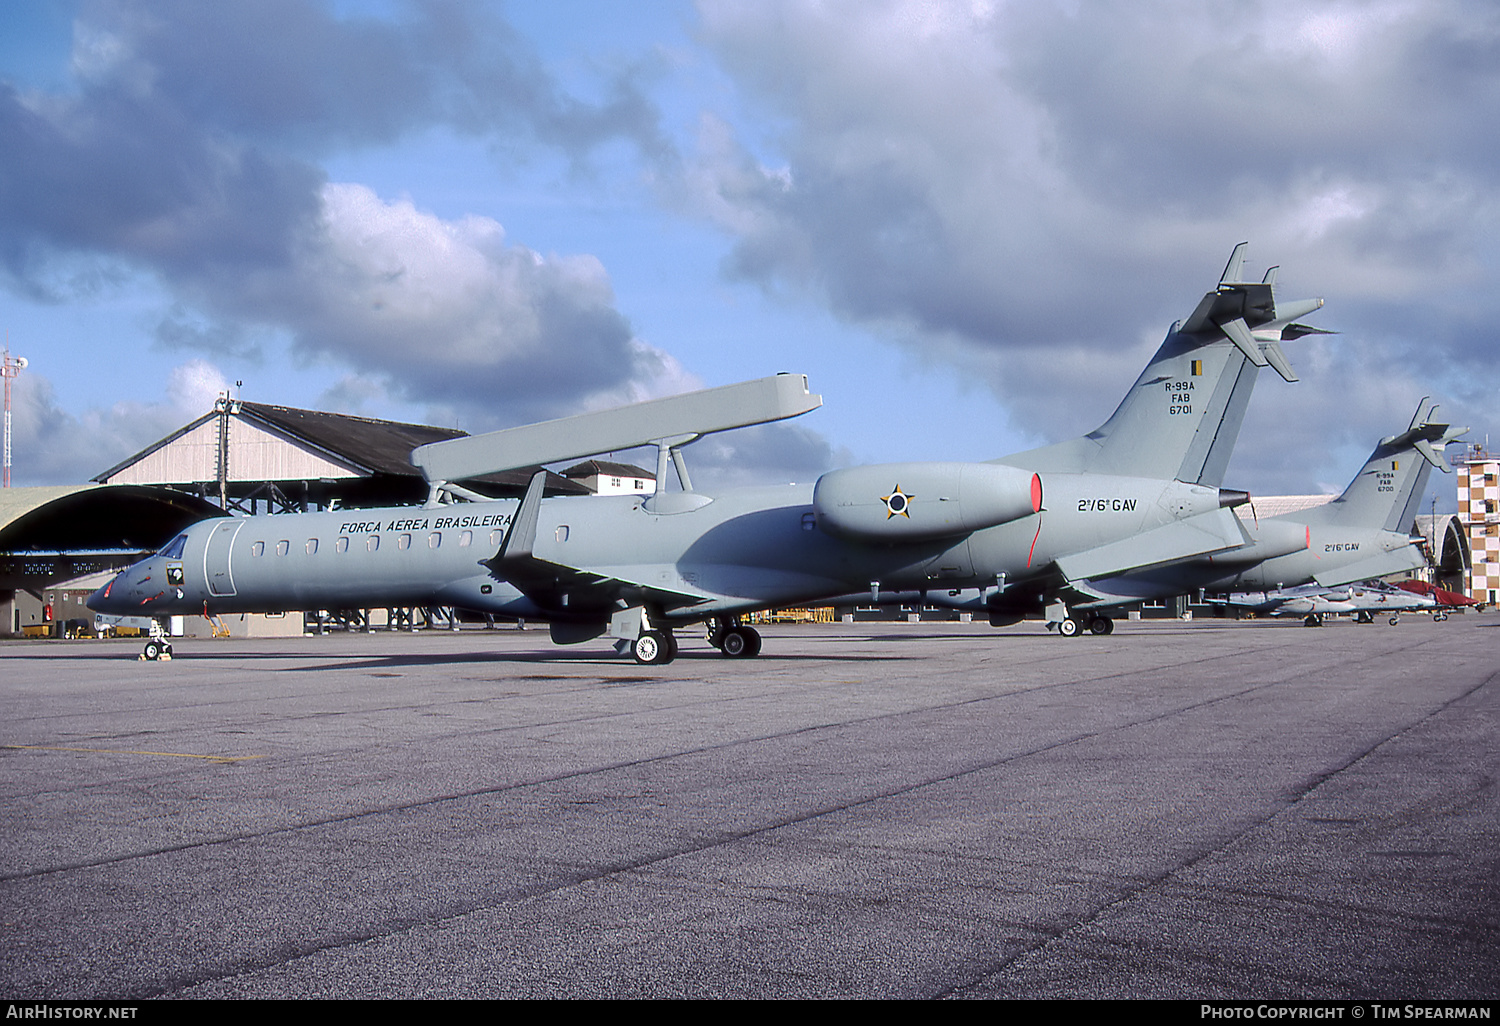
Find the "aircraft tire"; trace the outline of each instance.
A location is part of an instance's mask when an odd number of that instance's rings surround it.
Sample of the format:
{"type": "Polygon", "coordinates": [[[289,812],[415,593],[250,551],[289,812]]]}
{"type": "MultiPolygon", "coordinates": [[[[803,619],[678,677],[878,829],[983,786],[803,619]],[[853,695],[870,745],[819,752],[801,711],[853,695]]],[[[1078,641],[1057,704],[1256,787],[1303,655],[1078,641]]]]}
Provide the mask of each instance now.
{"type": "Polygon", "coordinates": [[[1448,614],[1445,612],[1434,614],[1434,621],[1446,621],[1448,618],[1448,614]]]}
{"type": "Polygon", "coordinates": [[[1399,617],[1392,616],[1389,620],[1390,625],[1395,626],[1399,624],[1399,617]]]}
{"type": "Polygon", "coordinates": [[[645,665],[659,665],[670,661],[672,647],[667,636],[658,631],[647,631],[638,637],[632,645],[632,655],[637,663],[645,665]]]}
{"type": "Polygon", "coordinates": [[[761,649],[761,636],[752,628],[740,626],[731,628],[723,632],[720,647],[725,656],[732,658],[752,658],[758,655],[761,649]]]}
{"type": "Polygon", "coordinates": [[[1101,616],[1096,616],[1091,619],[1088,624],[1088,632],[1096,636],[1103,636],[1113,633],[1113,621],[1109,617],[1101,616]]]}
{"type": "Polygon", "coordinates": [[[162,650],[161,645],[157,642],[153,640],[147,642],[144,647],[143,652],[144,657],[148,660],[154,661],[160,658],[162,650]]]}
{"type": "Polygon", "coordinates": [[[1079,635],[1081,628],[1079,622],[1071,617],[1067,617],[1058,623],[1057,628],[1059,635],[1065,637],[1075,637],[1079,635]]]}
{"type": "Polygon", "coordinates": [[[1322,625],[1321,620],[1316,614],[1309,614],[1304,619],[1304,626],[1309,627],[1318,627],[1322,625]]]}

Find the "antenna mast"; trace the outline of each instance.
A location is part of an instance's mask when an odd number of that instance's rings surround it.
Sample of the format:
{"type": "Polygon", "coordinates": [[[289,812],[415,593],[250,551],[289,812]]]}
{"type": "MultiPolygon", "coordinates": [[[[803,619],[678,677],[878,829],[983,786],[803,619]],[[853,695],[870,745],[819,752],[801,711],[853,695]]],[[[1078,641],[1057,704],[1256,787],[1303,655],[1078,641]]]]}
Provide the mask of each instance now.
{"type": "Polygon", "coordinates": [[[0,374],[4,380],[3,445],[3,473],[0,473],[0,487],[11,488],[12,446],[12,381],[29,363],[24,357],[11,357],[7,331],[7,338],[0,366],[0,374]]]}

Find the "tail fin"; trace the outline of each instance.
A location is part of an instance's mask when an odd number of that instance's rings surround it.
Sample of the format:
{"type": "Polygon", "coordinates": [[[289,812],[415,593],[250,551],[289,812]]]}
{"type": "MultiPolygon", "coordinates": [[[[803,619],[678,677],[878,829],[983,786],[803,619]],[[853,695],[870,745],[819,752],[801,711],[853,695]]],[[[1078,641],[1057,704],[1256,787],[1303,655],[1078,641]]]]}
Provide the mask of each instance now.
{"type": "Polygon", "coordinates": [[[1430,422],[1437,406],[1424,397],[1419,404],[1410,426],[1404,433],[1382,439],[1361,470],[1337,499],[1298,515],[1306,523],[1377,528],[1393,532],[1403,532],[1410,528],[1424,494],[1432,467],[1451,472],[1440,455],[1443,447],[1469,430],[1430,422]]]}
{"type": "Polygon", "coordinates": [[[1275,266],[1258,282],[1241,282],[1246,242],[1236,246],[1216,289],[1206,294],[1186,322],[1175,323],[1159,349],[1112,416],[1100,428],[1081,437],[996,461],[1030,470],[1072,473],[1090,472],[1175,480],[1220,487],[1260,367],[1271,366],[1289,382],[1297,379],[1278,343],[1320,331],[1292,321],[1323,306],[1321,298],[1281,304],[1275,300],[1275,266]]]}

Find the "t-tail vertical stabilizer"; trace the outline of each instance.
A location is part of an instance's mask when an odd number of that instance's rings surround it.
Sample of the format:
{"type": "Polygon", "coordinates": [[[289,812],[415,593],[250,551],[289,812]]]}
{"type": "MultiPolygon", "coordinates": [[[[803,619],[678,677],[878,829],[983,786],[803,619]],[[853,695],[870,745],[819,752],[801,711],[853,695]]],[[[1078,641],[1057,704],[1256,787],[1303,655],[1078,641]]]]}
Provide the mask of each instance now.
{"type": "Polygon", "coordinates": [[[1220,487],[1260,367],[1271,365],[1289,382],[1297,379],[1278,343],[1322,330],[1295,323],[1295,319],[1321,308],[1321,298],[1279,303],[1275,296],[1275,266],[1258,282],[1242,281],[1246,242],[1236,246],[1216,289],[1206,294],[1186,322],[1177,322],[1113,415],[1099,428],[1084,436],[995,461],[1026,469],[1070,473],[1098,473],[1179,481],[1220,487]]]}
{"type": "Polygon", "coordinates": [[[1419,404],[1408,431],[1382,439],[1358,474],[1335,500],[1300,514],[1299,518],[1310,524],[1378,529],[1390,532],[1404,532],[1410,529],[1425,491],[1432,468],[1450,472],[1442,457],[1442,448],[1469,430],[1431,421],[1438,407],[1425,397],[1419,404]]]}

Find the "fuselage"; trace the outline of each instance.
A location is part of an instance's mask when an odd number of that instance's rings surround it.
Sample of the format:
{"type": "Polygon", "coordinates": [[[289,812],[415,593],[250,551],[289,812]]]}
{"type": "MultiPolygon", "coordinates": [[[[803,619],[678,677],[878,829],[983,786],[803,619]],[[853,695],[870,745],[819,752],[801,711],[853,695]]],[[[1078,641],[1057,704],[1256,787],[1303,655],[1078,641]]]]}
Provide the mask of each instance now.
{"type": "Polygon", "coordinates": [[[1331,586],[1421,567],[1424,560],[1408,535],[1370,527],[1336,524],[1308,524],[1297,520],[1276,518],[1246,528],[1251,544],[1179,563],[1088,582],[1095,601],[1078,603],[1079,608],[1098,608],[1195,592],[1264,591],[1322,581],[1331,586]]]}
{"type": "MultiPolygon", "coordinates": [[[[1060,555],[1092,549],[1188,517],[1222,513],[1218,489],[1150,479],[1100,475],[1040,474],[1041,511],[968,534],[919,542],[871,543],[833,535],[819,526],[811,484],[741,489],[710,496],[696,493],[551,498],[542,502],[533,552],[540,559],[615,587],[569,579],[541,605],[493,571],[488,563],[499,551],[519,506],[517,500],[214,519],[194,525],[158,553],[122,572],[88,601],[91,608],[108,613],[154,615],[442,605],[511,617],[588,621],[606,618],[620,603],[620,582],[640,596],[654,619],[669,623],[806,602],[871,588],[908,589],[980,587],[1039,576],[1060,555]]],[[[939,509],[943,495],[911,495],[908,520],[939,509]]]]}

